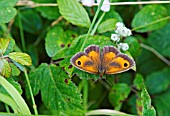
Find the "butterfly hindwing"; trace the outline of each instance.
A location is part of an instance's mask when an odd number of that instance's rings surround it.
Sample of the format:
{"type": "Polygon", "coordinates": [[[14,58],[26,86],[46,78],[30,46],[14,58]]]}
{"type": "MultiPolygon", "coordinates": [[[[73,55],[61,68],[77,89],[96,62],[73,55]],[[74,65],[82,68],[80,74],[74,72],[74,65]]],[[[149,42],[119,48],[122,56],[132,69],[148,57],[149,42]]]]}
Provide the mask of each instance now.
{"type": "Polygon", "coordinates": [[[109,67],[107,67],[105,73],[108,74],[114,74],[123,72],[128,70],[132,68],[135,64],[134,60],[128,56],[124,54],[120,53],[118,54],[117,54],[115,58],[109,63],[109,67]]]}

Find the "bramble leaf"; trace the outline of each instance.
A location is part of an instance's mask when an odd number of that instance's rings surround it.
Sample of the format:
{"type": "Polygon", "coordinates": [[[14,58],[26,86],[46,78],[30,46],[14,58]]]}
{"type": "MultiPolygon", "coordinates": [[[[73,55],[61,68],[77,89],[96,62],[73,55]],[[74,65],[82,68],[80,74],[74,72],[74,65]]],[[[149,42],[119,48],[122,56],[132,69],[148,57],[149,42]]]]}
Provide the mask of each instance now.
{"type": "Polygon", "coordinates": [[[148,5],[144,7],[143,8],[143,9],[138,12],[135,16],[132,22],[132,26],[136,32],[145,32],[158,29],[166,25],[168,21],[169,20],[159,21],[160,20],[161,20],[167,16],[167,12],[166,8],[160,5],[148,5]],[[153,22],[157,22],[153,24],[152,24],[153,22]]]}
{"type": "Polygon", "coordinates": [[[47,66],[49,65],[46,64],[42,64],[35,70],[30,72],[29,76],[31,85],[33,90],[33,93],[34,95],[38,94],[39,91],[41,91],[41,94],[42,100],[48,109],[55,114],[63,114],[72,115],[70,114],[74,113],[74,115],[79,114],[83,114],[83,108],[81,102],[81,95],[78,90],[74,83],[70,80],[69,80],[67,75],[61,68],[54,65],[47,66]]]}
{"type": "Polygon", "coordinates": [[[32,64],[32,62],[31,58],[28,54],[19,52],[11,52],[13,53],[9,53],[9,58],[23,65],[24,65],[28,66],[32,64]]]}
{"type": "Polygon", "coordinates": [[[161,94],[159,93],[163,92],[169,88],[170,80],[168,77],[169,77],[170,73],[170,68],[167,68],[163,69],[163,70],[152,73],[151,74],[147,76],[146,81],[146,85],[148,89],[149,93],[154,94],[161,94]]]}
{"type": "Polygon", "coordinates": [[[5,52],[9,44],[10,40],[8,37],[8,39],[2,38],[0,38],[0,55],[3,55],[5,52]]]}
{"type": "Polygon", "coordinates": [[[10,77],[11,75],[11,68],[7,60],[5,59],[0,59],[0,74],[5,77],[10,77]]]}
{"type": "Polygon", "coordinates": [[[162,55],[170,58],[170,48],[169,44],[170,45],[169,37],[170,29],[169,31],[170,27],[170,24],[168,24],[163,28],[162,28],[159,30],[155,31],[152,33],[150,35],[147,40],[147,43],[157,51],[162,54],[162,55]]]}
{"type": "MultiPolygon", "coordinates": [[[[50,20],[57,19],[60,15],[59,10],[57,6],[56,7],[46,6],[47,7],[39,6],[41,7],[37,7],[36,10],[40,12],[42,16],[50,20]]],[[[45,4],[52,3],[56,3],[56,0],[31,0],[37,3],[47,3],[45,4]]]]}
{"type": "Polygon", "coordinates": [[[117,84],[113,85],[111,90],[109,94],[109,100],[112,105],[116,108],[118,107],[119,109],[121,106],[123,101],[127,98],[130,93],[130,88],[127,84],[121,83],[119,84],[117,84]]]}
{"type": "Polygon", "coordinates": [[[88,27],[86,28],[90,27],[91,22],[90,21],[89,17],[86,11],[83,7],[78,1],[79,0],[57,0],[59,11],[65,19],[72,23],[72,24],[83,27],[88,27]]]}
{"type": "Polygon", "coordinates": [[[0,18],[1,16],[0,20],[0,24],[7,23],[14,18],[17,13],[16,9],[14,8],[13,8],[18,0],[11,0],[5,1],[7,0],[1,0],[0,3],[0,18]]]}
{"type": "Polygon", "coordinates": [[[114,31],[116,27],[117,19],[111,18],[113,19],[109,19],[103,22],[99,25],[98,30],[99,33],[103,33],[109,31],[114,31]]]}
{"type": "Polygon", "coordinates": [[[56,55],[57,53],[62,52],[66,47],[67,49],[67,47],[71,40],[71,38],[67,38],[66,36],[66,32],[64,32],[63,28],[59,26],[56,26],[52,28],[47,34],[47,35],[45,39],[45,45],[46,51],[48,55],[48,56],[52,57],[56,55]]]}

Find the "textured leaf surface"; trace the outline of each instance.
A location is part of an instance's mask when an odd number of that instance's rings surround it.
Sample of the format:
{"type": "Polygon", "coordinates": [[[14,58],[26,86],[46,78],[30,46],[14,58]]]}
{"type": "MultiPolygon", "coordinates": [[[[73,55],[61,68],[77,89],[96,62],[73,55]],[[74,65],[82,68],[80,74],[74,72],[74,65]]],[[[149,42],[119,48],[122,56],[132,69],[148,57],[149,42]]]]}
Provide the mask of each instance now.
{"type": "Polygon", "coordinates": [[[15,43],[14,39],[10,38],[10,41],[8,46],[4,54],[5,55],[7,55],[14,50],[15,44],[15,43]]]}
{"type": "MultiPolygon", "coordinates": [[[[70,65],[70,60],[72,56],[76,54],[78,52],[80,52],[80,50],[84,41],[85,37],[85,35],[84,35],[82,36],[81,36],[75,39],[72,43],[69,49],[65,54],[67,57],[65,57],[65,59],[60,62],[60,66],[65,68],[65,69],[69,74],[71,73],[73,69],[71,68],[70,67],[71,63],[70,65]]],[[[84,52],[84,48],[85,48],[90,45],[93,44],[98,45],[102,48],[107,45],[113,45],[113,43],[111,42],[109,37],[103,36],[89,36],[87,41],[83,49],[84,52]]],[[[74,68],[75,69],[73,73],[79,74],[77,75],[81,78],[92,78],[96,79],[99,78],[99,75],[95,75],[93,74],[87,73],[78,69],[74,68]]]]}
{"type": "Polygon", "coordinates": [[[16,4],[16,2],[19,0],[1,0],[0,3],[0,18],[1,16],[0,20],[0,24],[7,23],[14,18],[17,13],[15,8],[12,7],[16,4]]]}
{"type": "Polygon", "coordinates": [[[58,5],[60,13],[61,13],[64,18],[73,24],[79,26],[85,27],[89,27],[91,23],[89,17],[87,13],[81,4],[76,0],[57,0],[58,5]]]}
{"type": "Polygon", "coordinates": [[[0,38],[0,55],[3,55],[5,52],[9,44],[10,40],[11,39],[0,38]]]}
{"type": "Polygon", "coordinates": [[[141,26],[145,26],[147,27],[140,28],[134,31],[141,32],[145,32],[153,30],[155,30],[164,26],[167,24],[167,20],[161,21],[157,23],[153,24],[150,24],[156,21],[160,20],[166,17],[167,16],[167,12],[166,8],[160,5],[148,5],[144,7],[143,8],[143,9],[138,12],[135,16],[132,22],[132,26],[133,28],[137,28],[141,26]]]}
{"type": "Polygon", "coordinates": [[[32,64],[32,62],[31,58],[28,54],[19,52],[11,52],[13,53],[9,53],[9,58],[23,65],[24,65],[28,66],[32,64]]]}
{"type": "Polygon", "coordinates": [[[166,68],[166,69],[159,71],[153,73],[147,76],[146,81],[146,85],[148,89],[149,93],[154,94],[158,94],[164,91],[169,88],[170,82],[169,76],[170,74],[170,68],[166,68]]]}
{"type": "Polygon", "coordinates": [[[164,93],[157,96],[155,98],[153,102],[154,102],[156,110],[158,114],[158,116],[169,116],[170,114],[170,110],[169,112],[170,103],[169,105],[170,101],[170,89],[167,90],[169,91],[164,92],[164,93]]]}
{"type": "Polygon", "coordinates": [[[11,68],[7,60],[3,59],[0,59],[0,74],[5,77],[10,77],[11,75],[11,68]]]}
{"type": "Polygon", "coordinates": [[[140,73],[145,76],[147,76],[149,74],[153,73],[153,72],[161,70],[165,68],[166,66],[167,65],[163,62],[157,57],[152,53],[150,51],[143,49],[142,48],[142,52],[141,54],[138,58],[137,63],[138,61],[137,65],[138,69],[137,69],[139,73],[140,73]]]}
{"type": "MultiPolygon", "coordinates": [[[[47,6],[45,7],[37,7],[36,10],[40,12],[42,16],[48,19],[53,20],[51,19],[56,19],[60,16],[59,11],[57,5],[56,7],[52,6],[54,7],[47,6]]],[[[52,3],[56,3],[56,0],[31,0],[37,3],[47,3],[45,4],[52,3]]]]}
{"type": "Polygon", "coordinates": [[[141,95],[143,107],[142,114],[144,116],[156,116],[156,111],[152,105],[151,104],[151,99],[147,91],[145,86],[143,86],[143,89],[141,95]]]}
{"type": "Polygon", "coordinates": [[[159,30],[152,33],[151,34],[148,38],[147,40],[148,44],[152,47],[157,51],[163,55],[170,58],[170,42],[169,38],[170,28],[170,24],[167,25],[163,28],[159,30]]]}
{"type": "Polygon", "coordinates": [[[111,104],[115,107],[118,107],[128,96],[130,92],[130,87],[126,84],[122,84],[124,83],[120,84],[116,84],[112,86],[112,89],[110,93],[109,94],[109,100],[111,104]]]}
{"type": "Polygon", "coordinates": [[[114,8],[111,8],[109,12],[106,13],[102,20],[103,21],[105,21],[109,19],[114,19],[112,18],[117,19],[118,22],[123,22],[122,18],[121,17],[118,12],[115,11],[114,8]]]}
{"type": "Polygon", "coordinates": [[[45,43],[46,51],[48,55],[48,56],[52,57],[56,55],[56,54],[60,52],[65,48],[67,47],[70,42],[70,38],[68,38],[67,39],[66,34],[63,29],[63,28],[59,26],[56,26],[50,30],[47,34],[46,38],[45,39],[45,43]]]}
{"type": "Polygon", "coordinates": [[[99,25],[98,30],[99,33],[103,33],[109,31],[114,31],[116,27],[117,19],[112,19],[114,18],[110,19],[109,19],[103,22],[99,25]]]}
{"type": "Polygon", "coordinates": [[[39,91],[41,91],[42,100],[48,109],[55,114],[59,114],[58,115],[63,113],[69,115],[71,115],[73,112],[75,116],[77,114],[82,114],[83,108],[82,109],[81,99],[81,95],[78,91],[77,87],[69,80],[67,82],[64,80],[68,78],[68,77],[66,73],[59,67],[54,66],[56,65],[52,65],[48,66],[47,64],[41,64],[38,68],[30,73],[29,76],[34,95],[38,94],[39,91]]]}
{"type": "Polygon", "coordinates": [[[20,76],[18,75],[22,72],[12,63],[9,63],[12,71],[12,75],[10,76],[20,76]]]}

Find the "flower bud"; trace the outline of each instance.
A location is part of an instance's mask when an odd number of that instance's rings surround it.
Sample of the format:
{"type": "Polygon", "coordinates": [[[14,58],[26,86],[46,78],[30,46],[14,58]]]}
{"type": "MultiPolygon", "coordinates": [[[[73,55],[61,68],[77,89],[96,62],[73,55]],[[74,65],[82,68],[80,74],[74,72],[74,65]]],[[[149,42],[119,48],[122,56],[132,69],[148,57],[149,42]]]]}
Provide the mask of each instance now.
{"type": "MultiPolygon", "coordinates": [[[[107,12],[110,10],[110,1],[108,0],[104,0],[103,4],[101,8],[102,11],[107,12]]],[[[97,0],[97,3],[100,4],[101,0],[97,0]]]]}
{"type": "Polygon", "coordinates": [[[112,34],[111,36],[111,40],[113,40],[115,42],[119,42],[120,40],[120,38],[118,34],[112,34]]]}
{"type": "Polygon", "coordinates": [[[85,6],[91,7],[94,3],[94,0],[81,0],[82,4],[85,6]]]}
{"type": "Polygon", "coordinates": [[[129,49],[129,45],[126,43],[119,43],[118,46],[118,48],[124,50],[122,51],[127,51],[129,49]]]}

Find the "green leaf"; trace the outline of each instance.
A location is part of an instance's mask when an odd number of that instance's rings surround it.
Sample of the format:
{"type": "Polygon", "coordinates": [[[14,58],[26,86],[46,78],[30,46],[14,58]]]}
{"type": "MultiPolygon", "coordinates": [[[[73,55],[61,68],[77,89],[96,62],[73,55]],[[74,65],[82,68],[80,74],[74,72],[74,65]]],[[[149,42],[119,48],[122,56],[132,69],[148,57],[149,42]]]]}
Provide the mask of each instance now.
{"type": "Polygon", "coordinates": [[[160,21],[167,16],[167,12],[166,8],[160,5],[148,5],[144,7],[143,8],[143,9],[138,12],[135,16],[132,22],[132,27],[133,27],[135,31],[140,32],[145,32],[158,29],[166,25],[168,21],[169,20],[166,20],[160,21]],[[155,22],[157,23],[154,23],[155,22]]]}
{"type": "Polygon", "coordinates": [[[13,53],[9,53],[9,58],[23,65],[24,65],[28,66],[32,64],[31,58],[28,54],[19,52],[11,52],[13,53]]]}
{"type": "Polygon", "coordinates": [[[158,114],[158,116],[169,116],[170,114],[169,110],[170,104],[169,105],[170,101],[170,89],[167,90],[169,91],[162,93],[164,94],[157,95],[159,96],[155,96],[154,101],[153,101],[157,112],[158,114]]]}
{"type": "Polygon", "coordinates": [[[65,34],[63,28],[59,26],[56,26],[50,30],[47,34],[46,38],[45,39],[45,43],[46,51],[48,55],[48,56],[52,57],[56,55],[56,54],[60,52],[65,48],[67,48],[67,47],[70,42],[70,38],[65,38],[65,34]]]}
{"type": "Polygon", "coordinates": [[[129,47],[129,50],[128,50],[131,54],[133,58],[134,56],[134,58],[140,55],[141,54],[141,50],[140,45],[138,41],[135,37],[131,36],[129,37],[127,37],[124,42],[127,43],[128,43],[129,47]]]}
{"type": "MultiPolygon", "coordinates": [[[[75,39],[74,40],[71,45],[69,49],[65,54],[65,56],[68,56],[64,58],[65,59],[61,61],[60,64],[61,67],[64,67],[68,74],[69,72],[69,74],[74,70],[69,66],[71,65],[70,62],[71,57],[77,53],[78,52],[80,52],[80,50],[84,41],[85,36],[86,35],[80,36],[75,39]]],[[[113,45],[113,43],[111,42],[109,37],[104,36],[100,36],[96,35],[97,36],[89,36],[87,41],[83,49],[84,49],[88,46],[92,44],[98,45],[102,48],[107,45],[113,45]]],[[[83,71],[79,70],[75,68],[73,69],[75,69],[73,73],[75,73],[81,78],[92,78],[96,79],[99,78],[99,75],[90,74],[83,71]]]]}
{"type": "MultiPolygon", "coordinates": [[[[57,6],[56,7],[52,6],[54,7],[49,6],[43,7],[44,6],[40,7],[37,7],[36,10],[41,13],[42,16],[50,20],[53,20],[54,18],[54,20],[58,18],[59,18],[60,15],[59,10],[57,6]]],[[[56,0],[47,0],[49,1],[45,0],[33,0],[34,2],[39,3],[47,3],[45,4],[52,3],[56,3],[56,0]]]]}
{"type": "Polygon", "coordinates": [[[156,116],[156,111],[152,105],[151,104],[151,99],[147,91],[145,86],[143,86],[143,89],[141,95],[143,107],[142,114],[142,116],[156,116]]]}
{"type": "Polygon", "coordinates": [[[127,84],[121,83],[122,84],[117,84],[113,85],[111,90],[109,94],[109,100],[111,104],[115,107],[119,107],[120,108],[122,104],[123,101],[127,98],[130,93],[130,88],[127,84]]]}
{"type": "Polygon", "coordinates": [[[154,72],[151,74],[147,76],[146,81],[146,85],[148,89],[149,93],[154,94],[161,94],[159,93],[163,92],[169,88],[170,83],[170,79],[168,78],[170,74],[170,68],[165,68],[165,69],[160,71],[154,72]]]}
{"type": "Polygon", "coordinates": [[[5,52],[9,44],[10,40],[11,39],[0,38],[0,55],[3,55],[5,52]]]}
{"type": "Polygon", "coordinates": [[[137,63],[137,65],[138,69],[137,67],[138,72],[145,76],[147,76],[147,75],[160,70],[164,69],[167,65],[163,62],[157,57],[152,53],[150,51],[143,49],[142,48],[142,52],[141,54],[136,61],[137,63]],[[149,59],[151,60],[148,60],[149,59]]]}
{"type": "MultiPolygon", "coordinates": [[[[104,21],[105,21],[109,19],[115,19],[119,22],[123,22],[122,18],[121,17],[118,12],[115,11],[114,8],[111,7],[110,11],[106,13],[103,19],[101,20],[104,21]]],[[[114,24],[114,26],[115,26],[115,25],[114,24]]]]}
{"type": "Polygon", "coordinates": [[[11,68],[7,60],[5,59],[0,59],[0,74],[5,77],[10,77],[11,75],[11,68]]]}
{"type": "Polygon", "coordinates": [[[11,7],[8,7],[0,10],[0,15],[1,19],[0,20],[0,24],[7,23],[11,21],[16,15],[17,13],[16,9],[11,7]]]}
{"type": "Polygon", "coordinates": [[[103,22],[99,25],[98,30],[99,33],[103,33],[108,31],[112,31],[115,30],[117,21],[117,19],[111,18],[113,19],[109,19],[103,22]]]}
{"type": "Polygon", "coordinates": [[[12,75],[10,76],[20,76],[18,75],[22,72],[12,63],[9,63],[12,71],[12,75]]]}
{"type": "Polygon", "coordinates": [[[81,102],[81,95],[78,90],[78,89],[75,85],[71,80],[68,80],[68,77],[66,73],[61,68],[54,65],[47,66],[49,65],[45,64],[42,64],[35,70],[30,72],[29,76],[30,80],[30,83],[32,87],[34,95],[38,94],[39,91],[41,91],[41,94],[42,100],[47,108],[52,112],[55,114],[62,114],[73,115],[72,113],[81,115],[83,112],[83,110],[81,102]],[[64,81],[67,79],[68,82],[64,81]]]}
{"type": "Polygon", "coordinates": [[[170,48],[169,44],[170,45],[169,37],[170,29],[169,31],[170,27],[170,24],[167,25],[163,28],[150,34],[150,35],[147,40],[147,41],[149,45],[149,46],[153,47],[153,48],[164,56],[169,57],[170,59],[170,48]]]}
{"type": "Polygon", "coordinates": [[[143,80],[142,75],[138,74],[137,73],[133,82],[135,87],[139,90],[142,90],[143,86],[143,80]]]}
{"type": "Polygon", "coordinates": [[[89,17],[87,13],[83,7],[78,1],[79,0],[57,0],[59,10],[63,17],[68,21],[75,25],[83,27],[88,27],[86,28],[90,27],[91,22],[90,21],[89,17]]]}
{"type": "Polygon", "coordinates": [[[14,100],[9,96],[5,94],[1,93],[0,94],[0,101],[8,105],[12,108],[14,112],[18,112],[21,113],[21,112],[14,100]]]}
{"type": "Polygon", "coordinates": [[[18,0],[0,0],[0,8],[13,7],[14,7],[18,0]]]}
{"type": "MultiPolygon", "coordinates": [[[[9,78],[5,79],[14,87],[15,87],[15,89],[20,93],[18,94],[22,94],[23,90],[22,92],[21,85],[17,82],[13,80],[15,79],[9,78]]],[[[5,94],[9,96],[10,96],[8,92],[4,89],[4,86],[3,88],[1,84],[0,86],[0,92],[5,94]]]]}
{"type": "Polygon", "coordinates": [[[7,55],[14,50],[15,44],[15,43],[14,39],[10,38],[10,41],[8,46],[4,54],[5,55],[7,55]]]}
{"type": "Polygon", "coordinates": [[[16,26],[20,28],[19,23],[19,18],[20,18],[24,31],[25,31],[32,34],[38,33],[42,27],[42,20],[38,13],[31,9],[27,9],[29,10],[25,10],[18,12],[18,16],[16,18],[14,23],[15,25],[16,26]]]}
{"type": "Polygon", "coordinates": [[[15,88],[15,87],[8,82],[4,77],[0,76],[0,85],[4,87],[5,89],[10,95],[16,103],[18,106],[21,112],[21,114],[24,114],[31,115],[31,113],[27,105],[24,100],[19,93],[15,88]]]}

